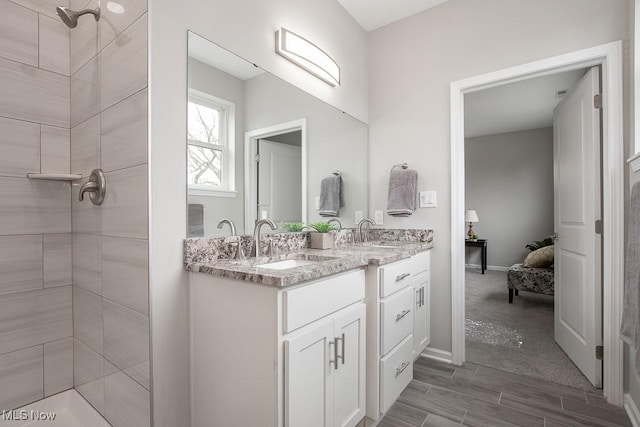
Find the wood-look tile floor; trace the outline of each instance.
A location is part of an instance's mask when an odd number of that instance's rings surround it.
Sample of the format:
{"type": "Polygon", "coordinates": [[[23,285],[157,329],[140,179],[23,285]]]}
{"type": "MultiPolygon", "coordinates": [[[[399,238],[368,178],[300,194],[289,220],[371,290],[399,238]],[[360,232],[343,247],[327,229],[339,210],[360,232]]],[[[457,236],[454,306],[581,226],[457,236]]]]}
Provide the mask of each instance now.
{"type": "Polygon", "coordinates": [[[567,426],[632,426],[623,408],[609,405],[599,392],[587,392],[565,386],[469,363],[459,367],[426,359],[420,357],[414,365],[414,379],[401,395],[398,400],[379,424],[380,427],[400,427],[417,426],[421,427],[476,426],[542,426],[546,427],[567,426]]]}

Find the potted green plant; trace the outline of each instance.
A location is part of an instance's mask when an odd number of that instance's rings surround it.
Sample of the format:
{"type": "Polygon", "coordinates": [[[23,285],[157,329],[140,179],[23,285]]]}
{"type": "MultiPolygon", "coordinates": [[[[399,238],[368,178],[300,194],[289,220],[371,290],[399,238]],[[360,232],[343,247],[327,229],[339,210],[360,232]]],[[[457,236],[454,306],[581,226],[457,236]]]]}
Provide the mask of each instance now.
{"type": "Polygon", "coordinates": [[[311,248],[318,249],[332,249],[334,246],[334,236],[329,232],[335,229],[335,225],[327,222],[318,222],[309,225],[314,231],[310,232],[311,242],[311,248]]]}
{"type": "Polygon", "coordinates": [[[283,228],[288,232],[301,232],[305,227],[304,223],[300,222],[285,222],[282,224],[282,228],[283,228]]]}

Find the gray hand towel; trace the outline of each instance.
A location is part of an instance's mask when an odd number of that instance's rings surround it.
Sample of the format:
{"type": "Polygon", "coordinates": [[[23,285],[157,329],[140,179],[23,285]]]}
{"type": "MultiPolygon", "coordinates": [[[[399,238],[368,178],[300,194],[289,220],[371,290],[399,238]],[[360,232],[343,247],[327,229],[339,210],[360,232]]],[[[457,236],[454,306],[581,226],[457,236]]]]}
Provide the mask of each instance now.
{"type": "Polygon", "coordinates": [[[320,201],[319,215],[325,217],[334,217],[339,216],[339,211],[341,207],[344,207],[344,202],[342,188],[342,179],[341,175],[334,175],[329,177],[323,178],[321,182],[320,201]]]}
{"type": "Polygon", "coordinates": [[[391,216],[404,217],[411,215],[416,210],[417,188],[417,180],[418,176],[417,171],[409,169],[403,169],[401,165],[395,165],[390,172],[387,210],[386,213],[391,216]]]}
{"type": "Polygon", "coordinates": [[[625,283],[623,309],[623,313],[621,325],[621,332],[622,338],[636,351],[635,370],[640,373],[640,183],[636,183],[632,188],[630,206],[628,236],[628,244],[626,260],[625,283]]]}
{"type": "Polygon", "coordinates": [[[203,204],[188,204],[188,237],[204,237],[203,216],[203,204]]]}

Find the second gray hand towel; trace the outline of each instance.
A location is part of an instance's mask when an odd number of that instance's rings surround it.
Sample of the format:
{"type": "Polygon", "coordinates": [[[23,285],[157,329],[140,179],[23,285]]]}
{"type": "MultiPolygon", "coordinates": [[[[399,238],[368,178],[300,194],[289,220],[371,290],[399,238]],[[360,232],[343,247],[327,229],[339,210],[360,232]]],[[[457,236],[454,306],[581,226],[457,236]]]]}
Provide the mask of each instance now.
{"type": "Polygon", "coordinates": [[[339,216],[339,209],[344,206],[344,202],[342,192],[342,179],[340,175],[335,175],[322,179],[321,183],[319,215],[325,217],[335,217],[339,216]]]}
{"type": "Polygon", "coordinates": [[[395,165],[390,172],[388,199],[388,204],[386,213],[391,216],[404,217],[411,215],[416,210],[417,188],[417,180],[418,176],[417,171],[409,169],[405,169],[400,165],[395,165]]]}

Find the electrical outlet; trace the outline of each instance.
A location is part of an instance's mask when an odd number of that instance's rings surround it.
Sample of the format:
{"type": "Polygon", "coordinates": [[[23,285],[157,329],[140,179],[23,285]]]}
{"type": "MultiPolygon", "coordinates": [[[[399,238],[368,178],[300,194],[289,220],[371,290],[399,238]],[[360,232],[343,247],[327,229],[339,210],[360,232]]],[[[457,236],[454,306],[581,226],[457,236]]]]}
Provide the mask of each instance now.
{"type": "Polygon", "coordinates": [[[315,199],[315,209],[318,210],[320,209],[320,196],[316,196],[315,199]]]}
{"type": "Polygon", "coordinates": [[[422,208],[434,208],[437,206],[436,197],[436,191],[421,191],[419,194],[419,207],[422,208]]]}
{"type": "Polygon", "coordinates": [[[363,211],[355,211],[355,222],[356,224],[363,220],[363,211]]]}
{"type": "Polygon", "coordinates": [[[261,219],[267,219],[268,215],[268,211],[266,210],[262,210],[261,213],[261,219]]]}
{"type": "Polygon", "coordinates": [[[377,210],[375,211],[374,220],[376,224],[377,225],[382,226],[383,224],[383,211],[379,210],[377,210]]]}

